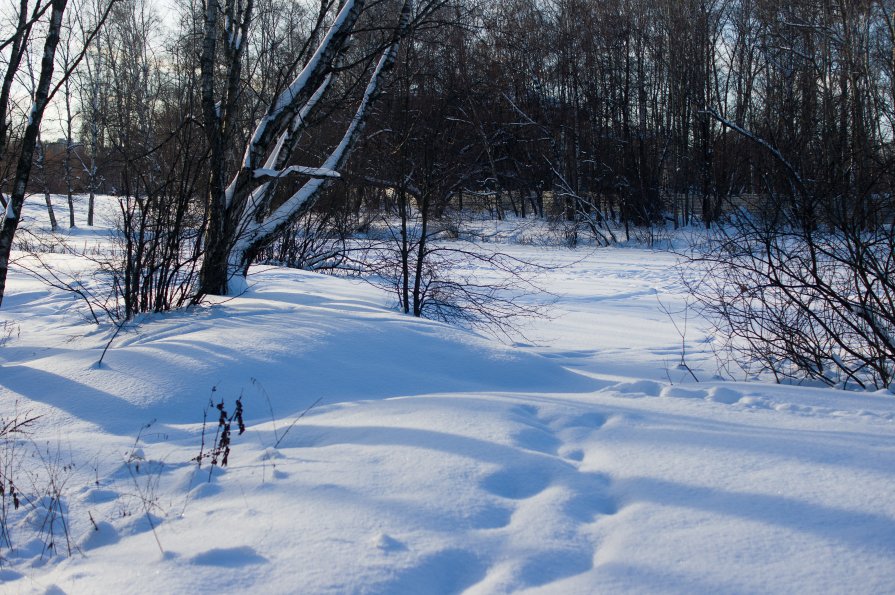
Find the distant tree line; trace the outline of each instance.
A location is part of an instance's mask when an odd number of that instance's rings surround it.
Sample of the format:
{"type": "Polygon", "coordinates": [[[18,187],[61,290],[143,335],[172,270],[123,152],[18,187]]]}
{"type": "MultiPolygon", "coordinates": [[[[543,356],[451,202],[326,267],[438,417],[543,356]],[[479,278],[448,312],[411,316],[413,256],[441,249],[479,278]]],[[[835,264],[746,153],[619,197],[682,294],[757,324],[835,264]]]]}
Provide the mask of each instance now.
{"type": "MultiPolygon", "coordinates": [[[[670,218],[677,226],[697,219],[709,226],[729,207],[753,196],[775,201],[792,198],[792,171],[815,197],[873,211],[865,204],[891,194],[893,183],[893,132],[895,101],[893,3],[884,1],[656,0],[511,0],[457,9],[459,26],[442,28],[406,49],[395,91],[382,105],[386,115],[376,121],[413,160],[402,167],[422,177],[427,159],[442,174],[455,169],[445,192],[510,193],[509,207],[518,215],[539,211],[544,191],[565,198],[564,215],[595,220],[605,217],[630,225],[648,225],[670,218]],[[395,132],[410,125],[418,136],[409,144],[395,132]]],[[[397,161],[377,137],[379,150],[364,151],[354,164],[366,161],[377,171],[397,161]]]]}
{"type": "MultiPolygon", "coordinates": [[[[670,219],[679,226],[697,219],[709,225],[742,197],[790,195],[790,167],[815,195],[860,206],[892,191],[895,108],[895,22],[889,0],[512,0],[496,3],[454,0],[439,3],[437,14],[404,45],[382,101],[350,166],[357,176],[338,185],[346,196],[351,185],[392,184],[410,167],[416,176],[441,177],[440,200],[462,201],[459,194],[494,197],[495,213],[542,214],[544,193],[562,200],[563,216],[598,221],[603,217],[636,227],[670,219]]],[[[63,175],[64,150],[46,151],[49,190],[120,191],[159,167],[152,157],[137,165],[133,157],[160,143],[174,146],[176,129],[199,121],[199,67],[203,3],[185,3],[174,30],[143,0],[121,0],[71,82],[74,107],[59,117],[74,131],[75,175],[63,175]]],[[[321,11],[286,0],[256,0],[249,28],[252,34],[238,82],[241,110],[229,125],[236,136],[248,136],[253,118],[281,86],[292,63],[306,52],[321,11]]],[[[338,119],[323,113],[315,124],[323,138],[339,128],[338,119]]],[[[229,170],[241,159],[243,143],[235,141],[223,150],[229,170]]],[[[336,112],[355,89],[349,81],[328,99],[336,112]]],[[[192,134],[188,151],[194,157],[210,149],[202,134],[192,134]]],[[[377,3],[366,9],[370,29],[388,13],[377,3]]]]}

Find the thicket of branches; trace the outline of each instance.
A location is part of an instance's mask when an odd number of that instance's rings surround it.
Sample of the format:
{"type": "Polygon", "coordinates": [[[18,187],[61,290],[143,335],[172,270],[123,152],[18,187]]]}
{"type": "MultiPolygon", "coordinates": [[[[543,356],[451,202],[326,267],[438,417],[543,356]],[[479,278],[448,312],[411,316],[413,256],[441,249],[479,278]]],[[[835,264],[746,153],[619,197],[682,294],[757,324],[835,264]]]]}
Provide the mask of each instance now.
{"type": "Polygon", "coordinates": [[[895,288],[891,279],[895,278],[895,235],[890,227],[867,231],[835,225],[808,234],[798,227],[783,232],[769,228],[766,224],[742,216],[734,228],[715,241],[712,251],[697,260],[706,266],[702,283],[694,286],[696,295],[719,323],[720,337],[726,337],[736,360],[752,373],[770,371],[778,381],[811,378],[832,386],[889,388],[895,378],[895,288]]]}

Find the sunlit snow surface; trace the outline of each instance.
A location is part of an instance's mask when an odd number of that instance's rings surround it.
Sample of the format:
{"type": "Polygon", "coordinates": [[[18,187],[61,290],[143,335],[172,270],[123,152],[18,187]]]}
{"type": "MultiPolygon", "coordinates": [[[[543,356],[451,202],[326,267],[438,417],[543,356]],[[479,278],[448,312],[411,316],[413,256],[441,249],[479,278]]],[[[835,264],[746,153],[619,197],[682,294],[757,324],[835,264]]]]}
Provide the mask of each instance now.
{"type": "MultiPolygon", "coordinates": [[[[512,592],[577,593],[885,593],[895,586],[895,396],[720,380],[705,325],[690,315],[685,336],[687,360],[702,383],[680,368],[681,337],[658,303],[679,312],[686,301],[669,253],[633,248],[573,251],[510,245],[513,255],[567,266],[546,273],[541,282],[558,296],[551,319],[524,322],[526,338],[511,347],[460,329],[397,314],[389,296],[361,282],[281,269],[257,268],[247,294],[175,313],[142,318],[117,336],[99,369],[96,364],[115,327],[86,322],[73,296],[46,287],[15,268],[0,316],[18,329],[0,349],[0,405],[5,418],[17,409],[43,415],[31,436],[50,461],[74,462],[74,469],[61,471],[73,557],[42,555],[42,544],[22,526],[12,526],[15,548],[0,564],[2,593],[499,593],[512,592]],[[231,406],[241,394],[249,430],[233,439],[229,468],[197,468],[203,417],[210,396],[231,406]],[[294,422],[318,398],[320,403],[294,422]]],[[[56,256],[60,266],[77,268],[76,258],[56,256]]]]}

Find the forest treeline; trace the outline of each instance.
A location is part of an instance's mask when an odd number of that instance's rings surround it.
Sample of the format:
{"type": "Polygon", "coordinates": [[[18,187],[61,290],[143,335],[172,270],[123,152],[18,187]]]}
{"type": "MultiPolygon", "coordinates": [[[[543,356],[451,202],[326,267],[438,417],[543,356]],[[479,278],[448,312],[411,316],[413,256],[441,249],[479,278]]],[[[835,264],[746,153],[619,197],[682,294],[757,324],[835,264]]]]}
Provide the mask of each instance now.
{"type": "MultiPolygon", "coordinates": [[[[809,186],[813,197],[856,207],[890,193],[893,180],[893,124],[895,120],[895,25],[891,1],[799,0],[510,0],[498,3],[452,0],[441,5],[401,48],[398,63],[349,162],[350,173],[329,192],[358,201],[401,183],[439,206],[450,199],[456,205],[489,205],[499,217],[503,211],[544,214],[544,196],[554,213],[602,224],[601,217],[628,225],[647,225],[670,219],[678,225],[698,220],[711,225],[727,207],[750,201],[791,199],[794,178],[809,186]]],[[[31,191],[137,193],[154,176],[174,176],[181,192],[205,195],[207,139],[190,124],[201,113],[198,75],[201,5],[194,2],[173,20],[138,0],[118,2],[103,32],[57,100],[63,138],[39,151],[31,191]]],[[[235,170],[255,115],[283,84],[289,65],[307,51],[316,13],[314,7],[283,0],[259,0],[251,26],[255,33],[239,83],[243,114],[232,126],[242,142],[233,142],[224,156],[235,170]]],[[[334,137],[357,92],[357,80],[345,82],[315,126],[316,141],[302,144],[310,153],[334,137]]],[[[375,10],[370,11],[368,26],[375,29],[375,10]]]]}

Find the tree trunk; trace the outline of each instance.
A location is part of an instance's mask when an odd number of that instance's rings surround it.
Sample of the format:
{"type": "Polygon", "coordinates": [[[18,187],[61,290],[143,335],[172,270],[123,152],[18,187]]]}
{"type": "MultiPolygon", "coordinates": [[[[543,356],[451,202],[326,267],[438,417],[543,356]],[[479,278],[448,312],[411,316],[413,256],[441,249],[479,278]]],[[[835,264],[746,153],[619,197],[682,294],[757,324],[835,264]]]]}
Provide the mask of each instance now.
{"type": "Polygon", "coordinates": [[[415,275],[413,291],[413,315],[421,318],[424,298],[422,292],[422,286],[423,266],[426,260],[426,256],[428,248],[427,241],[429,210],[429,193],[428,191],[420,198],[420,206],[421,228],[417,251],[417,256],[415,266],[415,275]]]}
{"type": "MultiPolygon", "coordinates": [[[[220,0],[209,0],[201,65],[203,114],[211,148],[213,165],[209,202],[209,221],[206,231],[206,251],[200,275],[200,293],[218,295],[230,293],[243,286],[246,273],[254,257],[313,202],[325,186],[325,181],[338,176],[336,172],[345,162],[362,129],[368,109],[380,92],[379,85],[382,75],[393,66],[399,41],[410,29],[414,0],[405,0],[390,44],[381,55],[369,80],[359,106],[339,142],[319,168],[300,168],[288,164],[306,124],[307,119],[338,72],[337,63],[349,46],[356,22],[366,3],[362,0],[344,0],[330,28],[301,72],[275,99],[258,124],[245,150],[242,164],[228,185],[224,186],[224,161],[220,156],[232,138],[228,132],[238,116],[237,85],[243,44],[232,42],[246,37],[251,18],[251,0],[240,17],[241,24],[228,17],[228,37],[221,41],[226,54],[229,79],[222,99],[214,96],[217,35],[217,13],[220,0]],[[277,207],[273,202],[276,180],[295,173],[311,178],[277,207]]],[[[233,0],[226,0],[231,11],[233,0]]]]}
{"type": "Polygon", "coordinates": [[[54,209],[52,204],[51,197],[49,190],[46,190],[44,194],[45,198],[45,202],[47,207],[48,215],[52,231],[56,231],[58,227],[58,223],[55,216],[54,209]]]}
{"type": "Polygon", "coordinates": [[[9,197],[6,212],[0,232],[0,306],[4,296],[13,239],[19,223],[27,186],[31,171],[35,148],[40,126],[48,100],[53,74],[56,49],[59,43],[62,18],[68,0],[51,0],[51,14],[47,31],[41,65],[39,80],[29,118],[23,137],[14,179],[12,192],[9,197]]]}
{"type": "Polygon", "coordinates": [[[408,222],[407,195],[405,190],[402,187],[399,191],[399,215],[401,219],[401,253],[402,281],[401,292],[402,306],[405,313],[410,313],[410,284],[409,277],[410,271],[409,267],[410,249],[410,245],[408,235],[408,222]]]}
{"type": "Polygon", "coordinates": [[[40,182],[43,187],[45,201],[48,217],[52,231],[56,232],[58,228],[58,224],[51,198],[51,194],[46,174],[46,155],[44,146],[38,134],[38,138],[35,144],[35,158],[34,165],[39,173],[40,182]]]}
{"type": "Polygon", "coordinates": [[[74,146],[72,136],[72,128],[73,117],[71,105],[71,90],[69,81],[67,79],[64,86],[66,117],[66,143],[64,165],[64,173],[66,185],[67,199],[69,210],[69,227],[74,228],[76,224],[75,218],[73,192],[72,158],[74,150],[74,146]]]}

